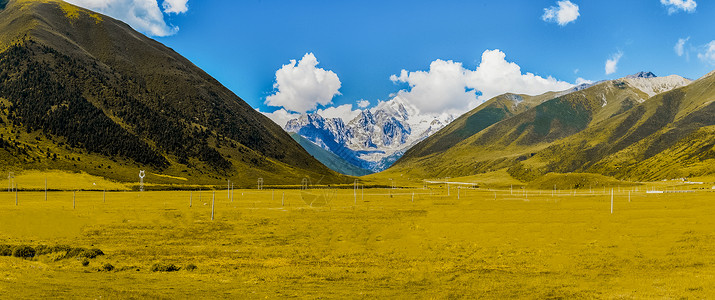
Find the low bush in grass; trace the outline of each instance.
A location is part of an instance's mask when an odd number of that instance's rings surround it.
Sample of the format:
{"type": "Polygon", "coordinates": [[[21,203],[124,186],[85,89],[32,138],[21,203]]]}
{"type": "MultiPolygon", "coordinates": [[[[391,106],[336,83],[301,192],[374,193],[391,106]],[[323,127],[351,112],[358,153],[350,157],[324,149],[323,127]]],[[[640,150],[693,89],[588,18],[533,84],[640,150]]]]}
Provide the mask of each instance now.
{"type": "Polygon", "coordinates": [[[180,269],[181,268],[173,264],[166,264],[156,263],[152,265],[151,270],[151,271],[156,272],[170,272],[179,271],[180,269]]]}
{"type": "Polygon", "coordinates": [[[97,248],[88,249],[81,247],[74,247],[67,245],[57,245],[53,246],[41,245],[36,247],[37,255],[42,255],[56,253],[66,253],[60,257],[60,259],[75,258],[75,257],[82,258],[87,258],[92,259],[98,256],[104,255],[103,251],[97,248]]]}
{"type": "Polygon", "coordinates": [[[114,266],[113,265],[109,263],[105,263],[104,266],[103,264],[100,270],[102,271],[106,271],[109,272],[114,270],[114,266]]]}
{"type": "Polygon", "coordinates": [[[197,266],[195,264],[191,263],[187,265],[186,265],[184,269],[188,271],[193,271],[197,269],[197,266]]]}
{"type": "Polygon", "coordinates": [[[141,268],[137,266],[129,265],[131,266],[125,266],[117,267],[115,270],[118,272],[131,271],[137,271],[137,272],[141,271],[141,268]]]}
{"type": "Polygon", "coordinates": [[[11,256],[13,251],[13,247],[9,245],[0,244],[0,256],[11,256]]]}
{"type": "Polygon", "coordinates": [[[98,256],[104,255],[103,251],[99,250],[101,249],[94,248],[90,248],[92,249],[84,249],[79,253],[78,257],[88,258],[92,259],[97,257],[98,256]]]}
{"type": "Polygon", "coordinates": [[[33,247],[25,245],[22,245],[14,247],[12,254],[12,256],[25,259],[34,257],[36,255],[36,251],[33,247]]]}
{"type": "Polygon", "coordinates": [[[39,245],[35,247],[37,257],[38,256],[47,254],[52,253],[51,248],[52,250],[52,247],[45,245],[39,245]]]}

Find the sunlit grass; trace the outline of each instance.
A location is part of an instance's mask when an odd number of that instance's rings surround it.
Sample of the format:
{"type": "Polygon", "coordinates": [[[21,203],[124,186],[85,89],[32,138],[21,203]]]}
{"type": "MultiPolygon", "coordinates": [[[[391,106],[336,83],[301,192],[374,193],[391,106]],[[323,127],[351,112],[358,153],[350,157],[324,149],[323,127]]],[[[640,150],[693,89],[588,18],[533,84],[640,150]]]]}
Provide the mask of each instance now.
{"type": "Polygon", "coordinates": [[[24,298],[55,297],[263,298],[268,297],[388,298],[412,296],[420,298],[478,297],[577,298],[667,298],[682,297],[703,298],[715,293],[712,283],[715,276],[715,222],[711,215],[715,193],[705,190],[683,193],[646,194],[642,188],[636,193],[632,187],[615,188],[614,213],[610,213],[610,192],[581,190],[556,191],[450,188],[449,197],[444,187],[431,189],[299,190],[234,190],[232,202],[227,190],[215,190],[214,221],[210,220],[213,191],[149,192],[107,192],[75,192],[56,192],[50,192],[45,202],[43,192],[19,192],[16,206],[14,193],[0,192],[0,244],[57,245],[100,248],[106,255],[94,259],[84,268],[78,259],[54,260],[46,255],[29,260],[0,256],[0,294],[24,298]],[[181,266],[179,272],[151,272],[153,264],[181,266]],[[108,262],[116,268],[110,273],[99,269],[108,262]],[[199,268],[190,272],[183,268],[193,263],[199,268]]]}

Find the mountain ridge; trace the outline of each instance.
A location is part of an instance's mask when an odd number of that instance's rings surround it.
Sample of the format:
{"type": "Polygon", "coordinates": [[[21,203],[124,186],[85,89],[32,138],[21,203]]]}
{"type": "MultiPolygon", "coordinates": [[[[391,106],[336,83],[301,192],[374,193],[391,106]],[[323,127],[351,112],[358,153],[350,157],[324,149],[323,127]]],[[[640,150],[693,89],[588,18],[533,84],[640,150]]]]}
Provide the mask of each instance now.
{"type": "MultiPolygon", "coordinates": [[[[639,142],[648,144],[646,152],[639,151],[636,160],[647,160],[670,148],[676,143],[703,128],[701,134],[707,134],[708,116],[713,118],[710,105],[704,106],[699,95],[713,93],[713,89],[697,88],[692,86],[709,86],[710,82],[697,83],[678,76],[674,83],[663,88],[668,90],[651,97],[641,89],[643,85],[628,83],[634,78],[624,78],[601,82],[582,90],[577,90],[540,103],[532,108],[501,120],[485,128],[477,128],[477,132],[445,150],[423,153],[407,154],[391,168],[380,175],[387,176],[394,173],[405,173],[417,178],[433,178],[443,176],[457,177],[505,169],[515,178],[525,181],[530,181],[549,172],[591,172],[621,178],[650,180],[663,178],[640,171],[626,172],[613,170],[609,157],[633,147],[639,142]],[[680,125],[667,125],[686,117],[691,116],[680,125]],[[697,99],[678,94],[689,90],[697,99]],[[660,136],[669,143],[659,143],[654,136],[660,136]],[[664,135],[657,133],[667,127],[672,129],[664,135]],[[678,127],[687,127],[687,130],[677,131],[678,127]]],[[[444,133],[436,133],[421,144],[440,144],[444,133]]],[[[654,87],[662,83],[663,78],[646,75],[650,78],[637,77],[637,80],[649,80],[654,87]]],[[[488,102],[469,113],[482,110],[493,104],[488,102]]],[[[443,131],[465,130],[448,126],[443,131]]],[[[636,170],[635,166],[629,166],[628,170],[636,170]]]]}
{"type": "Polygon", "coordinates": [[[399,99],[394,99],[389,101],[380,103],[374,108],[361,111],[356,117],[346,123],[341,118],[324,118],[317,113],[304,114],[295,119],[288,121],[284,129],[289,132],[297,133],[316,144],[331,152],[336,154],[355,166],[375,172],[382,171],[391,165],[410,147],[438,130],[450,122],[452,117],[446,114],[436,115],[421,115],[417,108],[399,99]]]}
{"type": "Polygon", "coordinates": [[[67,168],[67,164],[57,161],[81,153],[103,161],[101,169],[91,162],[71,163],[73,168],[115,179],[130,180],[129,169],[144,165],[158,172],[168,172],[206,181],[243,176],[272,178],[276,180],[327,175],[326,181],[347,180],[329,170],[312,157],[278,126],[259,113],[209,75],[173,50],[135,31],[123,22],[59,1],[10,0],[0,14],[0,42],[7,47],[0,49],[0,79],[4,87],[0,92],[0,97],[4,98],[3,122],[6,126],[5,135],[23,147],[49,146],[47,150],[31,152],[20,158],[34,163],[21,163],[17,158],[11,168],[67,168]],[[105,168],[107,164],[115,166],[112,172],[105,168]],[[58,159],[46,159],[60,153],[58,159]],[[35,136],[33,141],[27,135],[35,136]]]}

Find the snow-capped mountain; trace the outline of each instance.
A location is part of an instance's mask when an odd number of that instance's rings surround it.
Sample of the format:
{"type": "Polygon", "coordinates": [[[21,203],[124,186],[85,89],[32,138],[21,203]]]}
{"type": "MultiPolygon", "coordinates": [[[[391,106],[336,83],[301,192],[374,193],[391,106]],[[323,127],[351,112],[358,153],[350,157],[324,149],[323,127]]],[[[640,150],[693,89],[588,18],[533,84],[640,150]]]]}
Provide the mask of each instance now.
{"type": "MultiPolygon", "coordinates": [[[[628,75],[618,80],[624,81],[630,85],[642,91],[648,95],[648,97],[690,84],[693,81],[677,75],[671,75],[663,77],[659,77],[654,74],[655,73],[642,71],[631,75],[628,75]]],[[[566,93],[576,92],[607,81],[607,79],[595,82],[582,84],[575,87],[570,90],[566,91],[566,93]]]]}
{"type": "Polygon", "coordinates": [[[625,77],[626,79],[631,78],[656,78],[657,76],[653,73],[649,71],[642,71],[634,74],[628,75],[625,77]]]}
{"type": "Polygon", "coordinates": [[[654,95],[687,85],[692,81],[677,75],[673,75],[662,77],[657,77],[649,72],[652,77],[633,77],[629,76],[624,79],[628,84],[646,93],[650,97],[654,96],[654,95]]]}
{"type": "Polygon", "coordinates": [[[341,118],[325,118],[316,113],[305,114],[288,122],[285,127],[285,131],[297,133],[323,148],[336,154],[355,166],[377,172],[384,170],[401,157],[404,152],[412,146],[445,126],[455,118],[451,114],[430,115],[420,114],[417,108],[396,97],[389,101],[379,103],[376,107],[362,111],[359,115],[345,124],[341,118]]]}

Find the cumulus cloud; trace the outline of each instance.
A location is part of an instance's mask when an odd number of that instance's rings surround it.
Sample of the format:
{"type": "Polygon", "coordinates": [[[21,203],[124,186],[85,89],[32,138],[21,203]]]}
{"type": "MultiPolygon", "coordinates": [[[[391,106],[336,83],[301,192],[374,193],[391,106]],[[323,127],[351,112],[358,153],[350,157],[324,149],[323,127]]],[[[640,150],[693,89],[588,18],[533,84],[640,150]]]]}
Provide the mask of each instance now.
{"type": "Polygon", "coordinates": [[[267,97],[265,103],[270,106],[277,106],[282,107],[290,111],[302,113],[316,109],[318,105],[327,105],[332,103],[332,98],[339,94],[341,83],[338,77],[334,72],[320,68],[317,68],[318,62],[313,53],[308,53],[299,61],[291,60],[289,64],[283,65],[276,73],[276,80],[274,86],[276,93],[267,97]]]}
{"type": "Polygon", "coordinates": [[[684,38],[680,38],[674,47],[674,49],[677,55],[679,56],[683,56],[684,54],[684,49],[685,43],[691,38],[690,37],[683,39],[684,38]]]}
{"type": "Polygon", "coordinates": [[[611,56],[611,58],[606,60],[605,67],[605,73],[608,75],[615,73],[617,70],[617,64],[623,55],[624,54],[620,51],[611,56]]]}
{"type": "Polygon", "coordinates": [[[686,12],[691,13],[695,12],[697,5],[696,0],[661,0],[660,2],[667,7],[669,15],[675,13],[681,10],[686,12]]]}
{"type": "Polygon", "coordinates": [[[542,20],[548,22],[554,22],[560,25],[560,26],[564,26],[571,22],[574,22],[580,15],[579,10],[579,6],[569,1],[557,1],[558,7],[552,6],[548,8],[544,8],[544,13],[542,16],[542,20]]]}
{"type": "Polygon", "coordinates": [[[317,113],[325,118],[341,118],[345,124],[347,123],[359,115],[363,111],[358,109],[354,111],[352,104],[346,104],[335,107],[330,107],[323,109],[318,109],[317,113]]]}
{"type": "Polygon", "coordinates": [[[705,62],[715,65],[715,40],[714,40],[704,46],[703,48],[704,48],[702,52],[698,53],[698,58],[705,62]]]}
{"type": "Polygon", "coordinates": [[[580,77],[578,78],[577,78],[575,83],[578,87],[578,85],[587,84],[592,84],[593,82],[592,80],[588,80],[580,77]]]}
{"type": "Polygon", "coordinates": [[[256,109],[256,110],[269,118],[277,124],[282,128],[284,128],[288,121],[299,117],[301,115],[297,113],[292,113],[287,111],[284,109],[280,109],[273,112],[272,113],[262,112],[260,110],[256,109]]]}
{"type": "Polygon", "coordinates": [[[370,101],[366,100],[362,99],[364,100],[360,100],[357,102],[357,106],[360,108],[365,108],[369,106],[370,105],[370,101]]]}
{"type": "Polygon", "coordinates": [[[508,92],[535,95],[550,91],[557,91],[572,88],[572,84],[549,77],[545,78],[529,73],[522,73],[521,68],[515,63],[506,61],[504,53],[498,50],[488,50],[483,53],[480,65],[474,70],[470,70],[463,67],[462,63],[450,61],[436,60],[431,63],[429,71],[418,71],[410,72],[403,69],[399,75],[393,75],[389,78],[396,83],[405,83],[409,84],[409,89],[400,91],[395,95],[414,105],[423,113],[437,113],[448,112],[459,113],[475,107],[479,104],[496,96],[508,92]]]}
{"type": "Polygon", "coordinates": [[[187,4],[188,0],[164,0],[162,4],[163,9],[165,13],[169,14],[172,13],[177,14],[184,13],[188,11],[188,6],[187,4]]]}
{"type": "MultiPolygon", "coordinates": [[[[164,15],[159,7],[157,0],[65,0],[66,2],[91,10],[98,12],[123,21],[135,29],[149,35],[156,36],[167,36],[175,34],[180,28],[167,24],[164,19],[164,15]]],[[[188,9],[187,4],[187,0],[165,0],[162,5],[165,13],[185,13],[188,9]]]]}
{"type": "Polygon", "coordinates": [[[402,90],[398,92],[396,97],[399,97],[414,105],[424,113],[433,113],[445,110],[465,110],[472,103],[476,102],[477,98],[475,90],[469,86],[469,79],[471,71],[464,68],[461,63],[451,61],[436,60],[431,63],[429,71],[420,71],[410,72],[402,70],[400,76],[393,75],[389,78],[394,82],[400,82],[409,83],[410,90],[402,90]]]}

